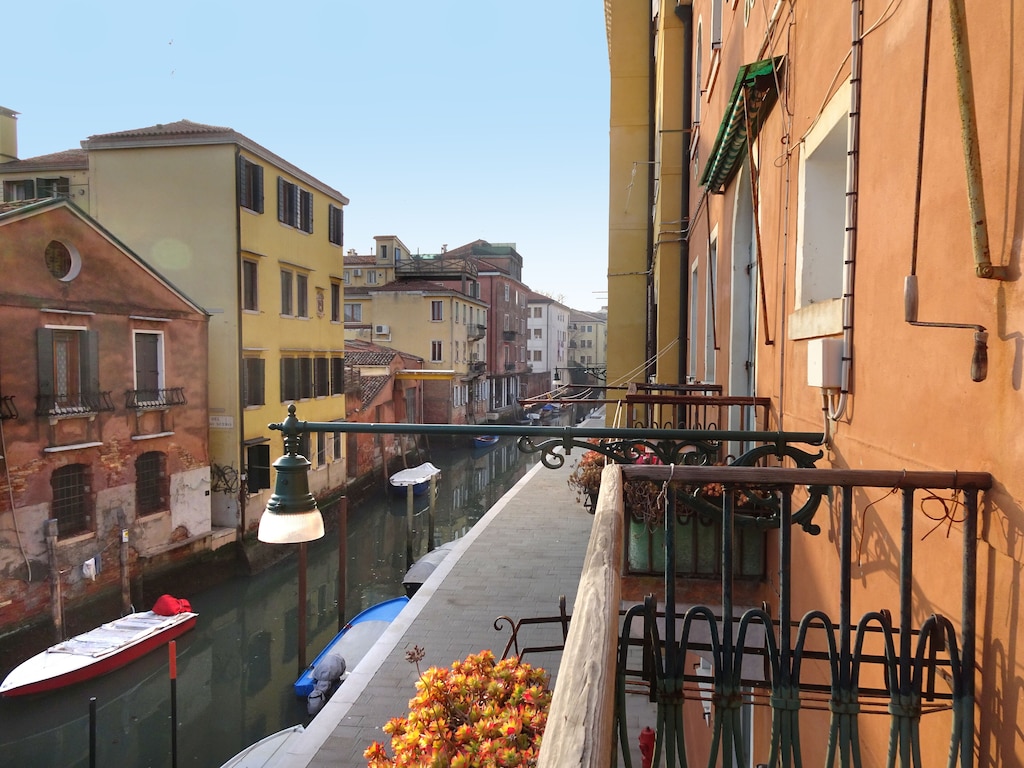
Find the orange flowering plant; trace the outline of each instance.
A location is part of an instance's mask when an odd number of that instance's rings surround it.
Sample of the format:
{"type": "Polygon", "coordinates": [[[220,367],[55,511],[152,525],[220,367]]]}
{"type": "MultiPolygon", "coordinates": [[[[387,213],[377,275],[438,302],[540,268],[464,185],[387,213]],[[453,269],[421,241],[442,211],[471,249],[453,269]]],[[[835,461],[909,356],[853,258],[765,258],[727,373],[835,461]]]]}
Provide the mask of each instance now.
{"type": "MultiPolygon", "coordinates": [[[[393,758],[389,756],[383,743],[375,742],[364,752],[369,768],[393,768],[419,766],[444,766],[448,768],[489,768],[501,766],[536,766],[551,698],[548,674],[541,668],[534,668],[514,657],[497,662],[492,652],[486,650],[455,663],[449,668],[430,667],[416,683],[417,694],[409,703],[408,716],[392,718],[382,729],[390,736],[393,758]]],[[[424,652],[417,646],[406,655],[418,667],[424,652]]]]}

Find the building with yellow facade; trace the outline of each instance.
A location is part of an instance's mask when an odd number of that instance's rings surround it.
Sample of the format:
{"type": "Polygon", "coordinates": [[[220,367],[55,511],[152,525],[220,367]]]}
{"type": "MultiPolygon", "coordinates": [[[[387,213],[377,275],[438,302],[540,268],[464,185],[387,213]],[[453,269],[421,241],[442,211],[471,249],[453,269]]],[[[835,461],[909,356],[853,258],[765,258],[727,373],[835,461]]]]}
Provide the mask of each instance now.
{"type": "MultiPolygon", "coordinates": [[[[79,149],[26,159],[17,158],[15,112],[0,111],[0,174],[5,198],[47,193],[67,195],[209,313],[209,412],[213,527],[244,532],[254,529],[269,496],[271,462],[283,452],[281,443],[266,425],[283,419],[287,403],[300,402],[301,418],[312,421],[344,419],[343,231],[346,196],[233,129],[183,121],[88,137],[79,149]]],[[[342,440],[321,434],[301,450],[313,463],[309,488],[322,496],[346,482],[342,440]]]]}

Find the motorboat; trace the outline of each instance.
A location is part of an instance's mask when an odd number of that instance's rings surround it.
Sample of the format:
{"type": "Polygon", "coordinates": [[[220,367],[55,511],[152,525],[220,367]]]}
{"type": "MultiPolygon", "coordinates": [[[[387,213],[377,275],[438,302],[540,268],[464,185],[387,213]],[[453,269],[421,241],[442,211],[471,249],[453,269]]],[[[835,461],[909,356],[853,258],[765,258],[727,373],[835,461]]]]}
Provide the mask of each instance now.
{"type": "Polygon", "coordinates": [[[316,714],[350,670],[354,668],[370,650],[391,623],[409,601],[408,597],[402,596],[378,603],[364,610],[351,619],[333,638],[294,683],[295,696],[307,698],[307,709],[310,714],[316,714]]]}
{"type": "Polygon", "coordinates": [[[422,556],[408,569],[403,579],[403,585],[407,596],[411,598],[455,546],[456,541],[452,541],[441,545],[422,556]]]}
{"type": "Polygon", "coordinates": [[[0,685],[0,695],[10,697],[54,690],[103,675],[121,667],[155,650],[194,627],[198,614],[191,611],[188,602],[165,596],[154,605],[155,610],[132,613],[56,644],[28,659],[12,670],[0,685]],[[162,603],[177,606],[171,609],[179,612],[167,614],[163,612],[162,603]]]}
{"type": "Polygon", "coordinates": [[[247,747],[226,762],[222,764],[221,768],[262,768],[267,765],[279,755],[283,753],[284,748],[294,734],[302,734],[305,728],[301,725],[294,725],[270,735],[247,747]]]}

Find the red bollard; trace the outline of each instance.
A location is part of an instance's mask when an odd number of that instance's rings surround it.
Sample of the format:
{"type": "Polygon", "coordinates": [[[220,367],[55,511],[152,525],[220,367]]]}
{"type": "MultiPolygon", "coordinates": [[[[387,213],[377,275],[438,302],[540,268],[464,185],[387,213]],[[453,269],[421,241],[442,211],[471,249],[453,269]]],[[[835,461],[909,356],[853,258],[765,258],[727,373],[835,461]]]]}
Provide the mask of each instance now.
{"type": "Polygon", "coordinates": [[[642,768],[651,768],[656,736],[655,731],[649,727],[645,727],[639,735],[639,747],[642,759],[642,768]]]}

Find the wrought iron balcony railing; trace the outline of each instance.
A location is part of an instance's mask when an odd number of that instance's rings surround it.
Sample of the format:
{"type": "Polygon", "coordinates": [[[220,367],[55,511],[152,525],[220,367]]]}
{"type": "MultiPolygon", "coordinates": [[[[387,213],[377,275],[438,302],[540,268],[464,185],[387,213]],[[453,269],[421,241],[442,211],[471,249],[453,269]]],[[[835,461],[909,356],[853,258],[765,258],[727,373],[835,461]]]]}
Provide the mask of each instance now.
{"type": "Polygon", "coordinates": [[[480,339],[485,337],[487,328],[485,324],[469,324],[467,327],[467,334],[470,339],[480,339]]]}
{"type": "Polygon", "coordinates": [[[513,330],[502,330],[502,340],[507,341],[515,341],[517,336],[517,332],[513,330]]]}
{"type": "Polygon", "coordinates": [[[186,405],[187,401],[185,397],[183,387],[145,390],[126,390],[125,395],[126,408],[132,410],[165,408],[173,406],[186,405]]]}
{"type": "Polygon", "coordinates": [[[83,416],[101,412],[111,412],[115,410],[109,391],[37,395],[36,415],[41,416],[58,417],[83,416]]]}

